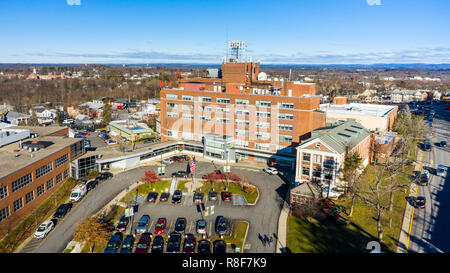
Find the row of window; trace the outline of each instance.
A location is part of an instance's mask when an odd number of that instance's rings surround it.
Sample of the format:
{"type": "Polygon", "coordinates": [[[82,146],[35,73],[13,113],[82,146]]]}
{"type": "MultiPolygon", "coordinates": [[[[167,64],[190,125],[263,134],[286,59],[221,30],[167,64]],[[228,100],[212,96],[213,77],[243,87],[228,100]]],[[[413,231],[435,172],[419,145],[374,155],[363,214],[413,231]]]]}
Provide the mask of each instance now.
{"type": "MultiPolygon", "coordinates": [[[[322,164],[322,155],[313,154],[312,157],[312,163],[318,164],[322,164]]],[[[324,157],[324,165],[330,165],[330,166],[334,165],[335,162],[333,157],[325,156],[324,157]]],[[[302,157],[302,161],[307,162],[311,162],[311,154],[309,153],[303,153],[302,157]]]]}

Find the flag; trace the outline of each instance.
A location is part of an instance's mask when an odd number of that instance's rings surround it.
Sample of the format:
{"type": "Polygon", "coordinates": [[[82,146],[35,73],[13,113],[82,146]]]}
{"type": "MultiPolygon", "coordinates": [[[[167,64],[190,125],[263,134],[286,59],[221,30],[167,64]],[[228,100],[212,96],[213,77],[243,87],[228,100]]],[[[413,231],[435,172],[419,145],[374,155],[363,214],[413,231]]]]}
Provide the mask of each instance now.
{"type": "Polygon", "coordinates": [[[193,173],[196,167],[196,165],[195,156],[194,156],[191,163],[190,172],[193,173]]]}

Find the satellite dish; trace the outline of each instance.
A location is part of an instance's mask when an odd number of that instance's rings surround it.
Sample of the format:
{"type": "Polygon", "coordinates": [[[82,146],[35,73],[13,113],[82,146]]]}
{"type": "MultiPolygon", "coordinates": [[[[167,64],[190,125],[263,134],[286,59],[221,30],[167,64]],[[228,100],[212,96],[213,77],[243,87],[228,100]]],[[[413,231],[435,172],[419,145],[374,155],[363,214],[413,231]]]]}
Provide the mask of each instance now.
{"type": "Polygon", "coordinates": [[[258,80],[261,81],[266,81],[267,79],[267,74],[264,72],[260,72],[258,75],[258,80]]]}

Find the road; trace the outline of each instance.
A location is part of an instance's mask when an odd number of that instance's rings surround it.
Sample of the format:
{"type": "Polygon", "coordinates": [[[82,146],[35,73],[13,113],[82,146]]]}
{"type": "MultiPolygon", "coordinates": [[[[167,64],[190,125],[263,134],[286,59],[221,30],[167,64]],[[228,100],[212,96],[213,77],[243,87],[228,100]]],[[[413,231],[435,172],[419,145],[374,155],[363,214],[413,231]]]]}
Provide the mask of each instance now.
{"type": "Polygon", "coordinates": [[[424,152],[423,163],[424,168],[428,168],[435,171],[439,163],[447,167],[446,177],[436,176],[434,172],[430,176],[431,180],[428,186],[419,186],[417,196],[425,196],[426,200],[426,205],[425,209],[415,209],[408,249],[408,253],[450,253],[450,237],[448,234],[448,228],[450,225],[450,178],[448,169],[450,165],[450,155],[448,147],[440,147],[434,144],[445,139],[449,144],[450,138],[450,117],[448,111],[445,110],[444,105],[434,106],[436,113],[433,123],[433,127],[429,128],[427,121],[427,132],[432,131],[431,142],[433,146],[431,151],[424,152]]]}
{"type": "MultiPolygon", "coordinates": [[[[257,234],[272,236],[277,233],[277,225],[282,203],[288,187],[281,177],[264,173],[260,169],[232,166],[231,170],[237,174],[244,174],[259,188],[260,198],[255,206],[244,206],[223,205],[216,206],[214,217],[207,216],[209,222],[218,215],[223,215],[233,220],[247,220],[250,224],[246,242],[251,246],[244,252],[257,253],[274,253],[276,249],[275,241],[270,246],[262,244],[257,234]]],[[[63,220],[59,222],[52,232],[29,252],[42,253],[58,253],[63,251],[68,243],[73,239],[72,234],[78,222],[97,212],[120,192],[139,180],[147,169],[157,170],[157,166],[150,166],[137,168],[117,174],[112,179],[102,182],[79,203],[75,206],[63,220]]],[[[152,211],[152,205],[143,206],[139,213],[150,214],[152,220],[162,217],[186,217],[192,223],[201,217],[194,206],[187,206],[183,205],[178,208],[171,204],[167,204],[167,209],[161,209],[162,203],[157,210],[152,211]]],[[[222,164],[214,164],[198,160],[196,172],[196,177],[200,177],[216,168],[222,168],[222,164]]],[[[178,170],[186,170],[187,163],[175,163],[166,167],[166,175],[178,170]]]]}

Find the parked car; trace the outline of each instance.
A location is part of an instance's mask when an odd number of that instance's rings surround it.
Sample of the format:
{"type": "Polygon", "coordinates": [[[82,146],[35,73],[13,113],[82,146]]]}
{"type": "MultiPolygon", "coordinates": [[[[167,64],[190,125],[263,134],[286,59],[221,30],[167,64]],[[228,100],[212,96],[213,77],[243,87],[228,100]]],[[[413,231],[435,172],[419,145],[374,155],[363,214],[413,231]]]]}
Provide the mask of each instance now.
{"type": "Polygon", "coordinates": [[[421,209],[425,208],[425,204],[426,200],[424,196],[420,196],[418,197],[413,200],[413,204],[415,208],[419,208],[421,209]]]}
{"type": "Polygon", "coordinates": [[[86,194],[87,193],[87,189],[86,185],[77,185],[72,191],[70,195],[70,196],[69,200],[72,202],[77,202],[81,200],[86,194]]]}
{"type": "Polygon", "coordinates": [[[428,186],[429,179],[428,172],[422,172],[420,178],[420,185],[424,186],[428,186]]]}
{"type": "Polygon", "coordinates": [[[134,244],[134,236],[131,235],[127,235],[123,241],[123,242],[120,249],[119,253],[132,253],[132,251],[134,244]]]}
{"type": "Polygon", "coordinates": [[[217,240],[213,242],[213,253],[226,253],[226,245],[225,241],[221,240],[217,240]]]}
{"type": "Polygon", "coordinates": [[[136,230],[137,233],[142,233],[146,232],[150,223],[150,216],[148,215],[142,215],[138,223],[136,230]]]}
{"type": "Polygon", "coordinates": [[[231,201],[231,192],[222,192],[222,201],[231,201]]]}
{"type": "Polygon", "coordinates": [[[168,253],[180,253],[181,243],[181,234],[180,234],[176,232],[172,232],[169,236],[166,251],[168,253]]]}
{"type": "Polygon", "coordinates": [[[181,155],[179,156],[182,160],[187,161],[191,160],[190,156],[186,155],[181,155]]]}
{"type": "Polygon", "coordinates": [[[158,193],[156,192],[150,192],[147,196],[147,201],[150,202],[154,202],[152,203],[156,202],[156,201],[158,197],[158,193]]]}
{"type": "Polygon", "coordinates": [[[180,233],[180,234],[184,234],[186,226],[186,218],[182,217],[178,217],[180,218],[177,218],[175,224],[174,231],[180,233]]]}
{"type": "Polygon", "coordinates": [[[113,174],[109,172],[102,172],[102,174],[101,172],[97,178],[98,179],[101,181],[103,181],[109,179],[113,177],[113,174]]]}
{"type": "Polygon", "coordinates": [[[172,177],[180,177],[187,178],[188,174],[186,171],[178,171],[173,173],[172,172],[172,177]]]}
{"type": "Polygon", "coordinates": [[[145,232],[140,237],[135,249],[135,253],[148,253],[151,243],[151,239],[152,235],[151,233],[145,232]]]}
{"type": "Polygon", "coordinates": [[[444,140],[440,141],[440,147],[446,147],[446,142],[447,141],[444,140]]]}
{"type": "Polygon", "coordinates": [[[215,191],[211,191],[208,193],[208,197],[210,201],[216,201],[217,199],[217,192],[215,191]]]}
{"type": "Polygon", "coordinates": [[[60,205],[57,209],[53,216],[53,218],[57,218],[58,219],[62,218],[70,211],[73,206],[73,204],[71,203],[67,203],[60,205]]]}
{"type": "Polygon", "coordinates": [[[178,156],[172,156],[171,159],[175,162],[183,162],[184,160],[182,157],[178,156]]]}
{"type": "Polygon", "coordinates": [[[278,170],[276,168],[272,167],[267,167],[269,168],[264,168],[263,171],[267,173],[272,175],[277,174],[278,174],[278,170]]]}
{"type": "Polygon", "coordinates": [[[439,176],[445,177],[445,166],[441,164],[439,164],[437,170],[436,169],[436,174],[439,176]]]}
{"type": "Polygon", "coordinates": [[[91,180],[93,181],[89,181],[86,185],[87,192],[88,191],[89,191],[95,188],[98,184],[98,180],[91,180]]]}
{"type": "Polygon", "coordinates": [[[116,228],[117,231],[121,232],[125,231],[129,223],[129,217],[123,216],[122,216],[116,228]]]}
{"type": "Polygon", "coordinates": [[[120,232],[118,232],[113,235],[112,235],[107,244],[107,245],[104,250],[104,253],[116,253],[118,250],[122,242],[123,236],[124,235],[120,232]]]}
{"type": "Polygon", "coordinates": [[[197,248],[197,252],[200,253],[211,253],[211,243],[207,240],[200,240],[198,243],[197,248]]]}
{"type": "Polygon", "coordinates": [[[158,234],[158,235],[163,233],[166,227],[167,221],[167,219],[165,218],[159,218],[156,223],[155,226],[155,233],[158,234]]]}
{"type": "Polygon", "coordinates": [[[170,158],[165,158],[167,159],[163,159],[162,162],[162,163],[167,164],[173,164],[174,162],[175,161],[170,158]]]}
{"type": "Polygon", "coordinates": [[[160,202],[167,202],[169,197],[170,197],[170,193],[162,193],[160,196],[160,202]]]}
{"type": "Polygon", "coordinates": [[[44,238],[48,235],[48,234],[54,227],[54,222],[50,221],[44,221],[37,229],[34,235],[34,237],[39,239],[44,238]]]}
{"type": "Polygon", "coordinates": [[[196,203],[201,203],[203,202],[203,198],[204,194],[203,192],[195,192],[193,198],[193,202],[196,203]]]}
{"type": "Polygon", "coordinates": [[[185,237],[183,245],[183,253],[194,253],[196,245],[196,239],[194,235],[192,234],[187,234],[185,237]]]}
{"type": "Polygon", "coordinates": [[[196,232],[199,234],[206,234],[207,222],[204,220],[198,220],[196,224],[196,232]]]}
{"type": "Polygon", "coordinates": [[[164,245],[164,240],[162,236],[156,236],[153,240],[153,242],[151,248],[151,253],[163,253],[164,245]]]}
{"type": "Polygon", "coordinates": [[[425,151],[430,151],[431,149],[431,144],[429,140],[425,140],[424,145],[425,151]]]}
{"type": "Polygon", "coordinates": [[[216,217],[215,230],[218,236],[224,236],[228,229],[228,221],[225,217],[221,216],[218,216],[216,217]]]}
{"type": "Polygon", "coordinates": [[[182,191],[180,190],[175,190],[175,191],[172,197],[172,201],[170,201],[174,204],[178,204],[181,203],[182,197],[182,191]]]}

